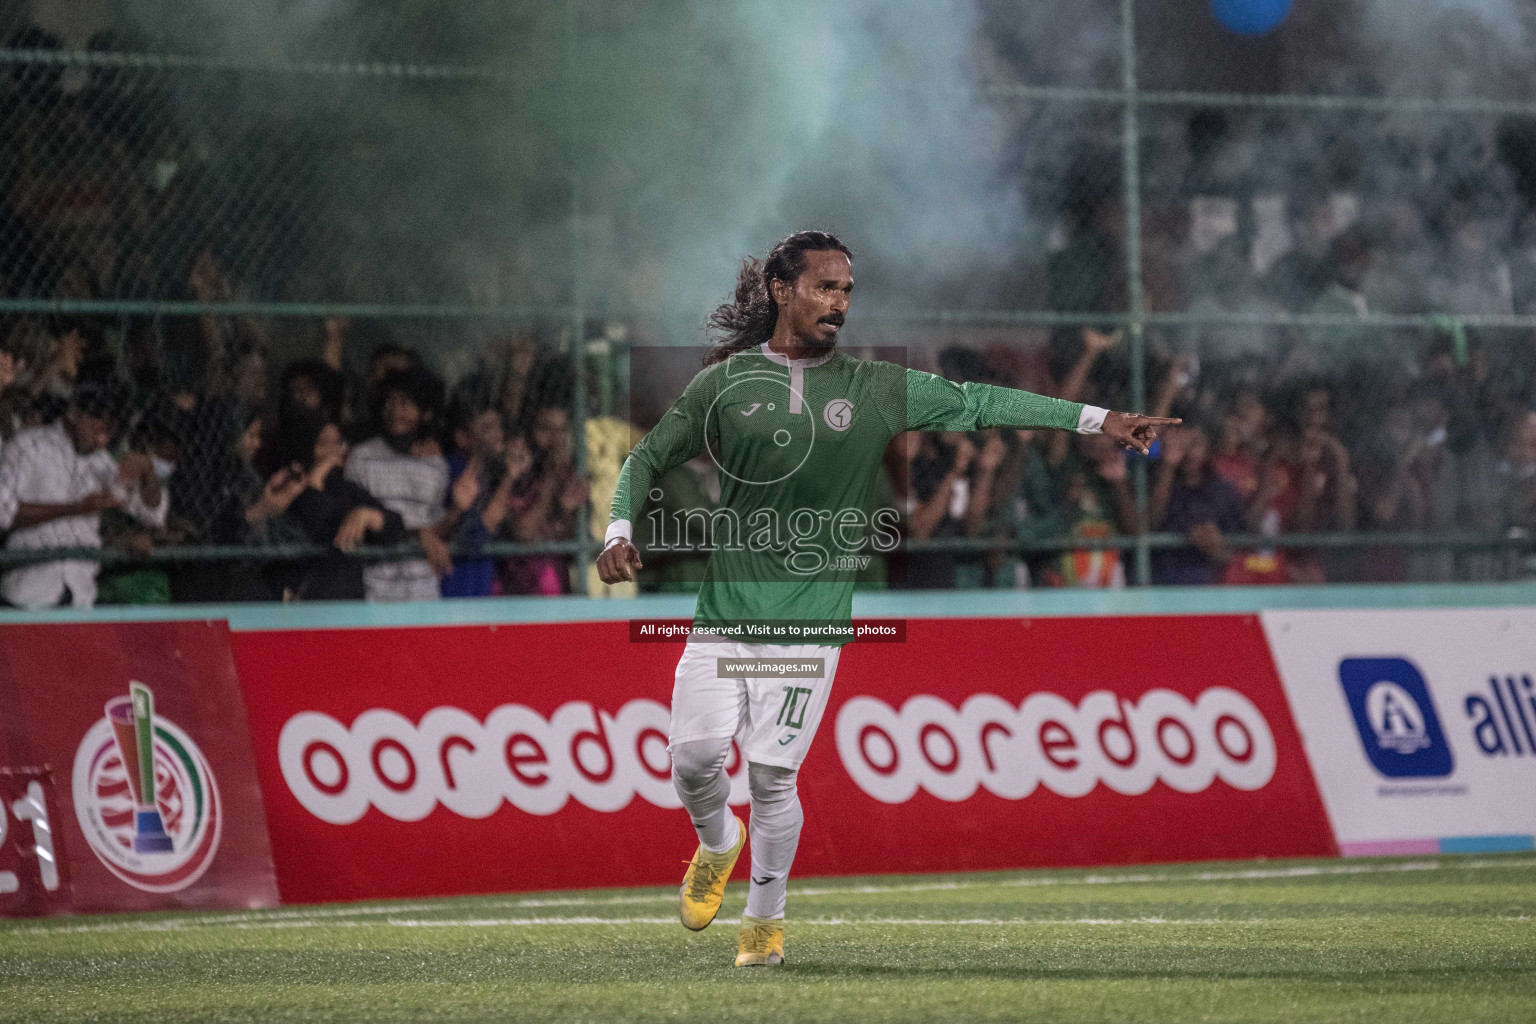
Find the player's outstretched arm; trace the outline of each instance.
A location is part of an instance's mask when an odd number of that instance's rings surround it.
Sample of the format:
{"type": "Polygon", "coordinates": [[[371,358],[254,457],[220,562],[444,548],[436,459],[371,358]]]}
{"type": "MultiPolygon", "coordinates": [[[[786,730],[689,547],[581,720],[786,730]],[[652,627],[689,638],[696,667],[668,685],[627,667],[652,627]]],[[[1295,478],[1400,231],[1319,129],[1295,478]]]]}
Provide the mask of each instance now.
{"type": "Polygon", "coordinates": [[[922,371],[905,370],[906,429],[958,431],[971,431],[994,427],[1041,428],[1108,434],[1126,447],[1145,454],[1157,434],[1157,427],[1179,423],[1178,419],[1117,412],[1020,390],[972,382],[956,383],[922,371]]]}
{"type": "Polygon", "coordinates": [[[1151,444],[1158,437],[1158,427],[1181,424],[1181,418],[1156,417],[1139,414],[1110,411],[1105,415],[1101,433],[1112,437],[1128,449],[1147,455],[1151,444]]]}

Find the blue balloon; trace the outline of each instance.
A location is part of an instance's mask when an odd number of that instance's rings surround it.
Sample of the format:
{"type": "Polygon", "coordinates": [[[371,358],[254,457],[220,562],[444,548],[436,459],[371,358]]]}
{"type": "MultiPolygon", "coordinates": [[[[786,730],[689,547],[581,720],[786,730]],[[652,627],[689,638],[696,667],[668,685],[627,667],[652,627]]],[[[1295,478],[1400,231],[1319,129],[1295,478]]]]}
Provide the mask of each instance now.
{"type": "Polygon", "coordinates": [[[1236,34],[1248,36],[1262,35],[1271,31],[1280,25],[1290,12],[1291,0],[1210,0],[1213,13],[1221,24],[1236,34]]]}

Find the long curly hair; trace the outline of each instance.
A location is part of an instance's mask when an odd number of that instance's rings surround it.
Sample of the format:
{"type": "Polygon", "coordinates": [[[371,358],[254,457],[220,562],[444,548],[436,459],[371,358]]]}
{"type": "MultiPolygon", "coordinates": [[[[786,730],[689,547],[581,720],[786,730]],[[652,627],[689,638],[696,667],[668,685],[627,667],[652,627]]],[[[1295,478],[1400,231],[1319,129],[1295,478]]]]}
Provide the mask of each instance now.
{"type": "Polygon", "coordinates": [[[761,344],[772,336],[778,317],[778,310],[769,290],[768,281],[777,280],[793,283],[805,269],[807,252],[838,251],[853,260],[850,248],[830,232],[807,230],[793,233],[774,246],[765,261],[750,257],[743,260],[738,276],[733,302],[720,305],[707,317],[706,326],[712,336],[703,359],[705,366],[722,361],[733,354],[761,344]]]}

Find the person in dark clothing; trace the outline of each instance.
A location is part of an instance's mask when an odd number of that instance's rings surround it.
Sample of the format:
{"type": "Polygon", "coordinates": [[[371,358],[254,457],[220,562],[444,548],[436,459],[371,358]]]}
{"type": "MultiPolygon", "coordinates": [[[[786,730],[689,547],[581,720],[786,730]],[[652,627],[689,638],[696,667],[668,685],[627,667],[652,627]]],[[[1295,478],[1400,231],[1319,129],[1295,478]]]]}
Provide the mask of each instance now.
{"type": "Polygon", "coordinates": [[[1151,498],[1149,519],[1159,530],[1187,534],[1191,547],[1154,551],[1151,572],[1154,584],[1204,585],[1222,582],[1225,569],[1233,556],[1224,543],[1224,534],[1241,531],[1243,521],[1241,500],[1235,488],[1212,469],[1212,442],[1205,428],[1197,425],[1172,430],[1165,436],[1163,452],[1151,498]]]}
{"type": "MultiPolygon", "coordinates": [[[[969,473],[976,451],[974,444],[965,433],[913,433],[910,442],[915,448],[911,463],[912,499],[909,503],[908,529],[912,539],[922,541],[963,536],[970,491],[969,473]]],[[[906,559],[906,585],[913,589],[950,589],[955,587],[959,557],[954,552],[911,552],[906,559]]]]}
{"type": "Polygon", "coordinates": [[[308,559],[293,568],[284,582],[284,598],[310,600],[360,600],[364,598],[363,562],[346,555],[359,544],[388,545],[400,542],[406,534],[400,515],[384,508],[365,488],[344,478],[343,469],[348,447],[336,422],[321,415],[296,412],[281,424],[277,440],[277,454],[291,472],[302,475],[305,486],[288,507],[284,517],[300,529],[309,541],[329,547],[328,554],[308,559]]]}
{"type": "MultiPolygon", "coordinates": [[[[264,480],[256,467],[262,443],[264,420],[260,410],[239,408],[217,400],[201,419],[212,435],[170,477],[171,521],[190,544],[260,546],[302,540],[282,516],[302,486],[302,480],[285,467],[264,480]]],[[[255,559],[179,565],[171,571],[171,595],[175,602],[252,601],[279,600],[282,592],[269,564],[255,559]]]]}
{"type": "Polygon", "coordinates": [[[318,359],[302,359],[289,362],[282,371],[279,399],[281,417],[302,410],[319,413],[340,422],[344,406],[346,383],[344,376],[337,370],[318,359]]]}
{"type": "MultiPolygon", "coordinates": [[[[462,551],[474,552],[497,536],[510,512],[512,486],[532,464],[527,447],[519,438],[509,447],[501,414],[494,406],[467,403],[456,409],[452,417],[454,446],[447,456],[451,482],[449,493],[451,515],[456,517],[451,541],[462,551]]],[[[452,571],[440,580],[443,597],[489,596],[495,592],[496,566],[495,559],[473,555],[454,558],[452,571]]]]}

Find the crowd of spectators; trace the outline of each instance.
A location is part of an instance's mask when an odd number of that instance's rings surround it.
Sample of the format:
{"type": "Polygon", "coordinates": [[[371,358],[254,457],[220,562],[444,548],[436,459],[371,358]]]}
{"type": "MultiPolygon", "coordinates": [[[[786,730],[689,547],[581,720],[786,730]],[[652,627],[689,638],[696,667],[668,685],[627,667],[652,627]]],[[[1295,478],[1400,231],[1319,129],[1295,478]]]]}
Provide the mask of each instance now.
{"type": "MultiPolygon", "coordinates": [[[[567,554],[485,555],[486,543],[573,540],[583,507],[603,526],[604,500],[593,500],[592,474],[614,474],[628,444],[622,439],[600,455],[588,430],[588,476],[577,475],[570,357],[523,339],[448,385],[413,349],[377,343],[355,377],[341,370],[353,326],[331,319],[315,342],[323,355],[284,364],[268,396],[263,374],[210,374],[188,389],[134,379],[131,339],[90,320],[21,318],[0,350],[0,525],[10,550],[113,547],[132,555],[195,545],[225,549],[217,562],[48,560],[14,566],[0,583],[0,597],[21,606],[118,602],[337,599],[404,600],[572,592],[572,560],[567,554]],[[348,555],[360,545],[396,549],[389,558],[365,561],[348,555]]],[[[893,443],[879,500],[901,509],[908,539],[972,538],[990,551],[916,550],[886,561],[883,580],[906,587],[1123,586],[1133,578],[1127,542],[1142,526],[1134,487],[1138,461],[1146,465],[1145,527],[1185,541],[1153,551],[1152,581],[1165,584],[1372,582],[1491,580],[1530,575],[1524,539],[1536,534],[1536,419],[1515,345],[1498,352],[1482,335],[1428,331],[1411,372],[1370,371],[1369,384],[1352,391],[1348,378],[1281,369],[1279,355],[1222,362],[1171,349],[1152,365],[1151,412],[1184,417],[1143,460],[1094,435],[1000,429],[969,433],[910,432],[893,443]],[[1299,547],[1273,537],[1337,532],[1387,535],[1392,543],[1299,547]],[[1436,548],[1398,539],[1452,533],[1514,543],[1436,548]]],[[[1014,386],[1123,408],[1126,341],[1119,332],[1086,327],[1054,335],[912,352],[915,364],[952,379],[1014,386]]],[[[705,457],[671,473],[659,486],[674,506],[707,506],[719,486],[705,457]]],[[[643,583],[672,590],[697,584],[699,566],[660,559],[643,583]]],[[[198,327],[216,337],[236,328],[202,317],[198,327]]],[[[629,443],[643,430],[623,423],[629,443]]]]}
{"type": "MultiPolygon", "coordinates": [[[[1028,544],[1067,537],[1107,541],[1103,545],[1023,555],[927,553],[906,560],[907,582],[913,586],[1123,586],[1128,580],[1130,551],[1113,545],[1138,533],[1139,515],[1133,487],[1136,462],[1146,462],[1148,530],[1183,538],[1183,545],[1153,550],[1152,583],[1182,585],[1493,580],[1531,576],[1528,539],[1536,535],[1536,408],[1496,371],[1487,345],[1472,337],[1460,362],[1455,338],[1433,335],[1424,340],[1421,374],[1372,378],[1379,392],[1350,391],[1336,379],[1308,374],[1289,377],[1200,368],[1187,355],[1170,359],[1155,382],[1152,412],[1183,417],[1142,460],[1093,435],[1003,430],[912,437],[906,489],[909,538],[963,537],[1028,544]],[[1285,535],[1345,532],[1362,542],[1346,547],[1294,545],[1285,535]],[[1423,546],[1430,536],[1461,538],[1459,546],[1423,546]]],[[[1119,405],[1124,386],[1117,375],[1098,373],[1123,345],[1118,335],[1085,328],[1056,394],[1098,404],[1119,405]]],[[[991,364],[970,349],[946,349],[937,362],[956,378],[1026,386],[1039,378],[1013,360],[1018,350],[999,347],[991,364]]]]}
{"type": "MultiPolygon", "coordinates": [[[[1183,161],[1143,195],[1142,305],[1154,313],[1183,313],[1182,322],[1153,323],[1146,333],[1148,411],[1185,418],[1147,462],[1147,530],[1183,536],[1186,545],[1153,553],[1152,582],[1171,584],[1355,581],[1384,582],[1506,579],[1536,572],[1528,541],[1536,530],[1536,331],[1508,321],[1536,313],[1536,138],[1527,121],[1449,122],[1405,128],[1402,121],[1300,124],[1259,115],[1199,112],[1176,124],[1183,161]],[[1364,543],[1347,548],[1258,543],[1234,548],[1225,537],[1352,532],[1364,543]],[[1413,539],[1460,533],[1465,545],[1431,547],[1413,539]],[[1403,543],[1372,543],[1372,535],[1390,535],[1403,543]]],[[[993,432],[921,442],[912,474],[912,535],[1018,538],[1129,536],[1139,528],[1129,460],[1097,439],[993,432]]],[[[1129,346],[1122,331],[1090,324],[1056,329],[1030,355],[1009,344],[977,353],[942,352],[932,368],[953,377],[1011,384],[1118,409],[1131,406],[1129,346]]],[[[1047,308],[1083,312],[1125,308],[1124,208],[1117,187],[1082,168],[1066,194],[1060,225],[1035,289],[1047,308]]],[[[1000,585],[1116,586],[1127,574],[1124,549],[1084,549],[1023,559],[931,557],[945,579],[1000,585]]]]}
{"type": "MultiPolygon", "coordinates": [[[[892,447],[880,498],[900,507],[909,539],[972,538],[993,546],[980,552],[914,551],[879,566],[890,585],[916,587],[1122,586],[1133,573],[1125,539],[1144,529],[1185,539],[1153,553],[1152,581],[1165,584],[1489,580],[1532,574],[1524,541],[1536,528],[1536,331],[1486,325],[1487,317],[1536,314],[1536,136],[1515,124],[1454,122],[1404,134],[1385,121],[1322,134],[1311,165],[1279,159],[1300,150],[1293,135],[1258,117],[1179,113],[1175,162],[1150,141],[1141,217],[1143,308],[1190,315],[1146,330],[1148,411],[1185,417],[1146,461],[1146,515],[1136,501],[1137,461],[1098,437],[1023,431],[906,435],[892,447]],[[1515,543],[1437,547],[1413,543],[1292,546],[1279,537],[1336,532],[1388,535],[1471,534],[1515,543]],[[1373,315],[1447,315],[1443,322],[1382,326],[1373,315]]],[[[570,592],[583,575],[564,554],[488,555],[485,544],[574,540],[583,507],[601,527],[613,474],[637,432],[621,422],[575,436],[572,345],[518,330],[454,368],[425,336],[337,318],[279,323],[249,316],[73,316],[0,314],[0,526],[9,550],[113,548],[135,556],[193,546],[226,549],[220,561],[97,562],[93,557],[12,562],[0,586],[9,604],[354,598],[378,600],[570,592]],[[348,554],[359,546],[395,548],[391,557],[366,562],[348,554]],[[576,473],[579,442],[589,473],[576,473]]],[[[17,63],[0,75],[9,128],[0,149],[0,296],[30,299],[163,298],[219,303],[282,291],[281,240],[260,217],[236,226],[214,200],[217,184],[186,173],[197,146],[174,131],[144,132],[145,111],[167,98],[102,66],[69,88],[58,65],[17,63]],[[254,271],[234,257],[256,250],[269,255],[254,271]]],[[[1053,239],[988,300],[1079,315],[1085,323],[1000,337],[908,336],[912,362],[952,379],[1002,384],[1117,408],[1132,406],[1130,340],[1093,314],[1128,307],[1123,208],[1111,155],[1090,152],[1054,189],[1060,217],[1053,239]]],[[[707,504],[716,487],[706,458],[679,469],[663,488],[671,502],[707,504]]],[[[659,559],[643,586],[696,586],[697,561],[659,559]]],[[[32,29],[12,45],[39,52],[60,43],[32,29]]]]}
{"type": "MultiPolygon", "coordinates": [[[[14,319],[0,359],[0,398],[8,415],[0,426],[0,519],[11,550],[113,548],[131,556],[192,546],[225,549],[225,559],[99,566],[95,558],[37,562],[6,572],[0,593],[12,605],[36,607],[107,602],[340,599],[427,600],[443,597],[570,592],[570,558],[544,554],[495,559],[477,553],[487,542],[569,540],[575,536],[576,511],[588,503],[587,483],[574,472],[569,362],[524,340],[499,367],[469,374],[451,390],[414,350],[395,343],[377,344],[356,380],[339,369],[346,323],[329,320],[320,346],[330,358],[296,359],[283,367],[270,403],[262,375],[207,374],[192,388],[135,380],[123,351],[133,343],[85,319],[14,319]],[[347,554],[360,545],[398,548],[390,557],[365,561],[347,554]],[[28,337],[48,354],[34,362],[26,353],[28,337]]],[[[229,327],[203,317],[199,328],[216,337],[229,327]]]]}

